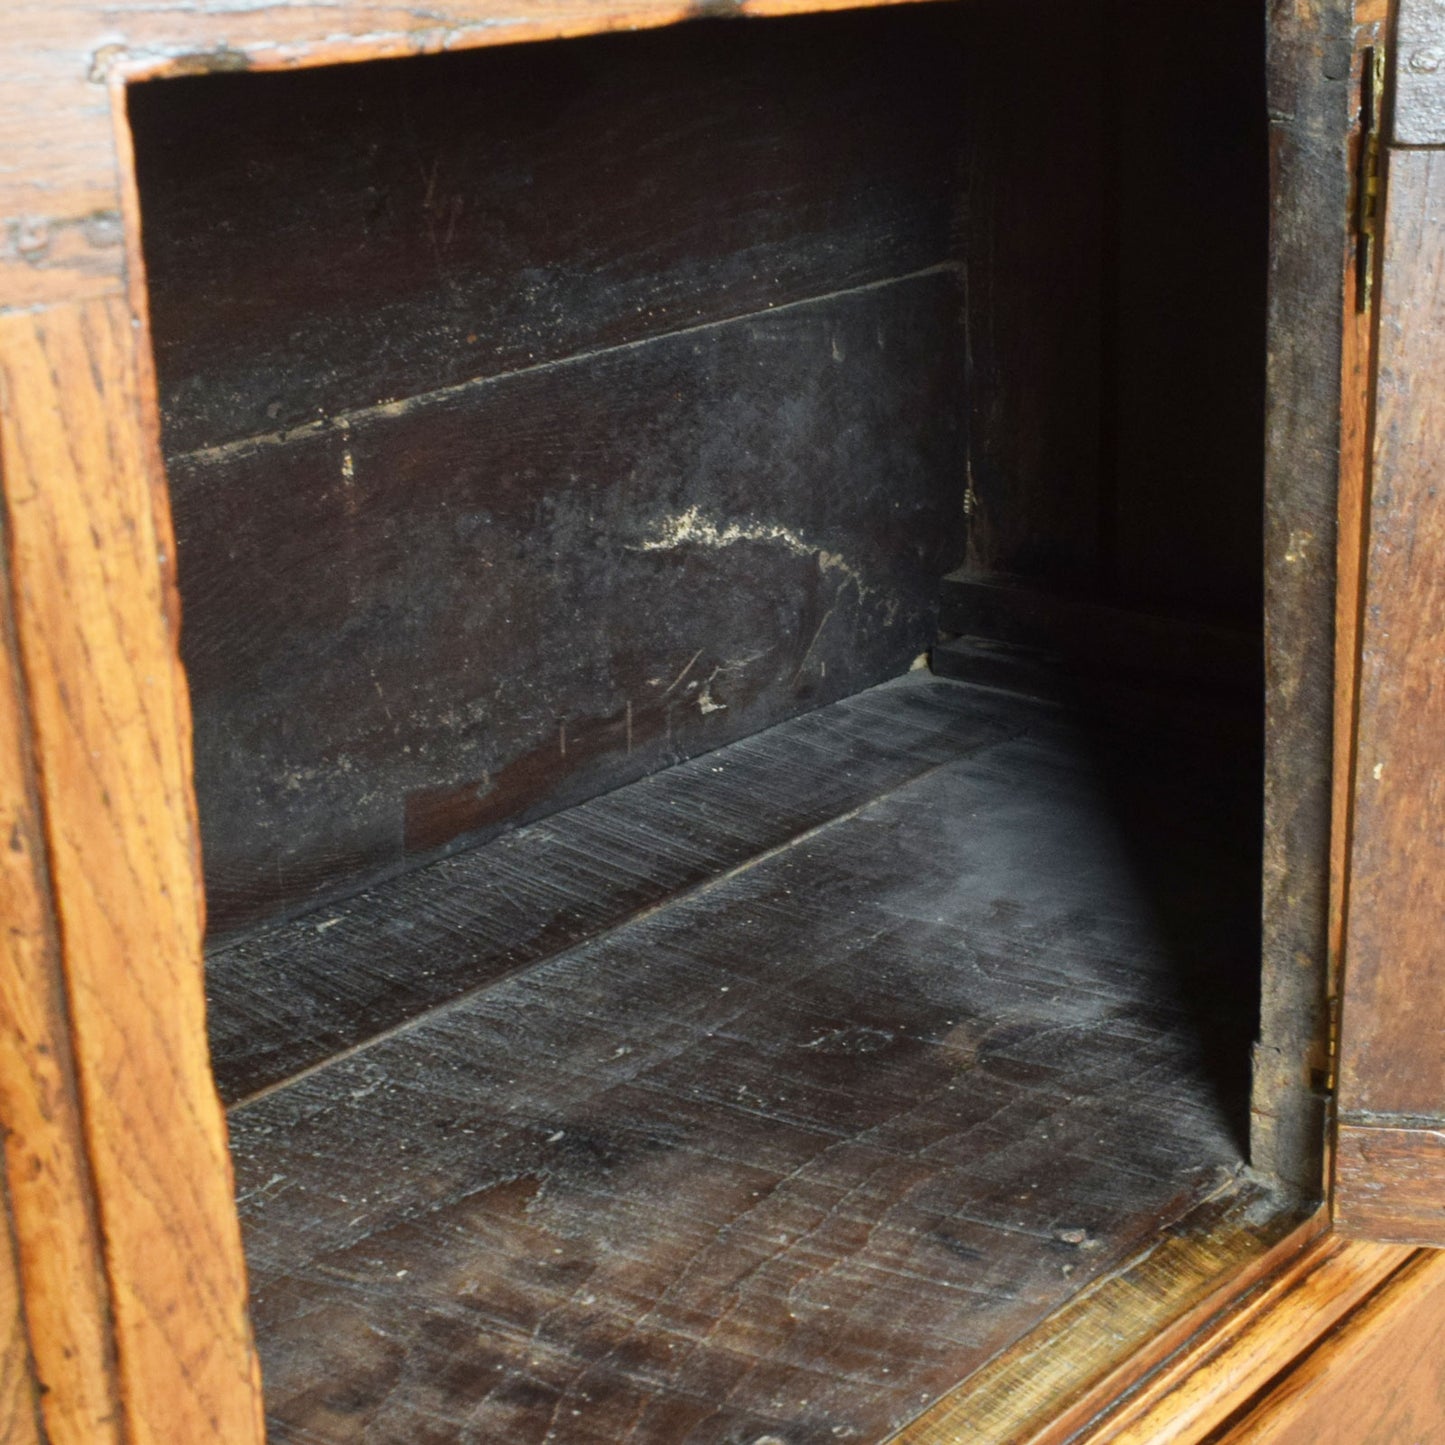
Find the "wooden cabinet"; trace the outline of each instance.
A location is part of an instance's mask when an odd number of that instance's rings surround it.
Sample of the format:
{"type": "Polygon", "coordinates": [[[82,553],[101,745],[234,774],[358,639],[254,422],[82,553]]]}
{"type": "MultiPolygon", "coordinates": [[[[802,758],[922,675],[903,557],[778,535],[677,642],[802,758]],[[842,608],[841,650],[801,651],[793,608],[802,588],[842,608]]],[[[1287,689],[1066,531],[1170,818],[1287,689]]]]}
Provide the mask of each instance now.
{"type": "Polygon", "coordinates": [[[1437,1332],[1445,1214],[1438,934],[1436,385],[1441,236],[1436,7],[1088,4],[540,3],[151,5],[18,2],[0,20],[0,432],[5,584],[0,596],[1,1400],[6,1439],[61,1442],[450,1441],[1010,1442],[1445,1438],[1440,1365],[1401,1346],[1437,1332]]]}

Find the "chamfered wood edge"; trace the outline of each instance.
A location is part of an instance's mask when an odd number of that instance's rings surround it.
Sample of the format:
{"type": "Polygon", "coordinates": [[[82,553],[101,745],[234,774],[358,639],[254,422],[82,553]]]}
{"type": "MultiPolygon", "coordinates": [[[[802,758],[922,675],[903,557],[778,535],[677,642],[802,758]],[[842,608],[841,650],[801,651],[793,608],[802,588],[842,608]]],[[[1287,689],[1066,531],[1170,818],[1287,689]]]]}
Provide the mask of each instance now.
{"type": "Polygon", "coordinates": [[[1420,1344],[1420,1331],[1438,1338],[1445,1311],[1445,1253],[1428,1249],[1405,1252],[1406,1258],[1371,1294],[1323,1331],[1313,1331],[1293,1360],[1261,1391],[1207,1437],[1207,1445],[1240,1445],[1327,1440],[1335,1442],[1367,1438],[1375,1445],[1394,1445],[1438,1439],[1440,1375],[1438,1352],[1420,1344]],[[1429,1436],[1414,1433],[1421,1424],[1430,1430],[1429,1436]]]}
{"type": "Polygon", "coordinates": [[[1295,1260],[1328,1227],[1322,1210],[1302,1216],[1297,1207],[1249,1178],[1235,1182],[1160,1234],[1133,1260],[1088,1287],[1048,1319],[923,1412],[891,1438],[890,1445],[958,1445],[967,1440],[988,1440],[993,1445],[1061,1445],[1082,1433],[1245,1294],[1295,1260]]]}
{"type": "Polygon", "coordinates": [[[1273,1237],[1249,1217],[1251,1205],[1246,1198],[1207,1205],[1124,1270],[1102,1280],[902,1430],[889,1445],[957,1445],[980,1438],[1008,1445],[1176,1445],[1203,1440],[1267,1391],[1291,1365],[1419,1256],[1411,1247],[1353,1242],[1330,1230],[1323,1210],[1307,1217],[1275,1215],[1273,1237]]]}
{"type": "Polygon", "coordinates": [[[1079,1445],[1157,1445],[1198,1440],[1247,1403],[1278,1376],[1283,1364],[1293,1359],[1373,1293],[1415,1252],[1406,1247],[1347,1242],[1332,1232],[1318,1238],[1285,1266],[1247,1291],[1077,1439],[1079,1445]]]}

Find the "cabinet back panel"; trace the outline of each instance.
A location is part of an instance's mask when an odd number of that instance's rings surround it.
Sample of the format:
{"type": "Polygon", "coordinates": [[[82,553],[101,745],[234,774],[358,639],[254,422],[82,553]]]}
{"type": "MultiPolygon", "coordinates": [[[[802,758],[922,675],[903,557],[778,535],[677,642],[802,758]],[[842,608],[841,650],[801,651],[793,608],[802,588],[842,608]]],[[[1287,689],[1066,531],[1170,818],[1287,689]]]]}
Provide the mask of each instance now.
{"type": "Polygon", "coordinates": [[[376,871],[591,794],[902,670],[931,639],[937,578],[959,541],[961,517],[945,486],[962,469],[955,283],[950,273],[929,274],[435,397],[286,445],[246,448],[218,464],[174,467],[176,516],[192,618],[186,654],[195,695],[197,768],[208,789],[207,858],[212,917],[220,925],[319,890],[356,871],[376,871]]]}
{"type": "Polygon", "coordinates": [[[212,932],[281,916],[897,673],[931,642],[937,581],[959,563],[1099,600],[1258,624],[1258,404],[1264,213],[1231,205],[1237,240],[1208,223],[1219,175],[1263,174],[1257,11],[1241,0],[1150,18],[1137,3],[972,3],[674,29],[288,73],[191,78],[135,87],[132,101],[168,462],[176,520],[212,932]]]}
{"type": "Polygon", "coordinates": [[[910,272],[948,257],[963,114],[956,78],[963,36],[930,9],[900,17],[864,14],[761,24],[699,24],[661,31],[285,73],[195,78],[136,88],[134,103],[167,450],[174,454],[314,422],[347,411],[910,272]]]}
{"type": "Polygon", "coordinates": [[[927,9],[901,18],[844,16],[800,24],[720,25],[286,75],[232,76],[139,88],[135,109],[194,715],[212,933],[271,917],[608,788],[904,670],[933,638],[937,580],[963,554],[964,395],[962,292],[950,255],[963,111],[955,75],[961,37],[927,9]]]}

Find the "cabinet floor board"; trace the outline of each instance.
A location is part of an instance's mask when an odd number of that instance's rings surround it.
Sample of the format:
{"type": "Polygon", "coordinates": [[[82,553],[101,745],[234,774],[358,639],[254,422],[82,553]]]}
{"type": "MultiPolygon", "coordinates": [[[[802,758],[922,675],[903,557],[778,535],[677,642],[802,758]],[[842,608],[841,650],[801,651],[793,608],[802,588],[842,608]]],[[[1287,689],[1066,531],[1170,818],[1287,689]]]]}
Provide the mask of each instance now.
{"type": "Polygon", "coordinates": [[[736,744],[226,951],[212,961],[212,1030],[229,1044],[232,1096],[231,1130],[273,1441],[764,1443],[881,1440],[1100,1275],[1119,1266],[1240,1168],[1247,1048],[1255,1023],[1258,945],[1258,762],[1208,726],[1167,738],[1091,732],[1065,710],[914,674],[736,744]],[[328,969],[335,997],[373,999],[327,1042],[305,1028],[320,1015],[328,969]],[[287,940],[305,1004],[286,1014],[287,940]],[[301,1041],[266,1045],[278,1019],[301,1041]],[[268,976],[248,992],[246,959],[268,976]]]}

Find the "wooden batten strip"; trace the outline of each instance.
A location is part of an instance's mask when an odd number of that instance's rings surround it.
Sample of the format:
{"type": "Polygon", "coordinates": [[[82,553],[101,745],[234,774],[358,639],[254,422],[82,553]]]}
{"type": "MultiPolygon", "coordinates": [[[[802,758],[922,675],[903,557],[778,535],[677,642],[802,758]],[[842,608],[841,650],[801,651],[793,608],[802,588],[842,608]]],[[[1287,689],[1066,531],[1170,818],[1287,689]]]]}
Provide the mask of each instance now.
{"type": "Polygon", "coordinates": [[[204,1022],[200,888],[191,793],[187,703],[176,654],[172,546],[140,355],[146,333],[123,298],[106,298],[0,318],[0,434],[19,651],[29,700],[86,1141],[98,1197],[128,1440],[134,1445],[216,1442],[243,1445],[263,1439],[257,1369],[246,1313],[245,1279],[222,1116],[209,1071],[204,1022]]]}

